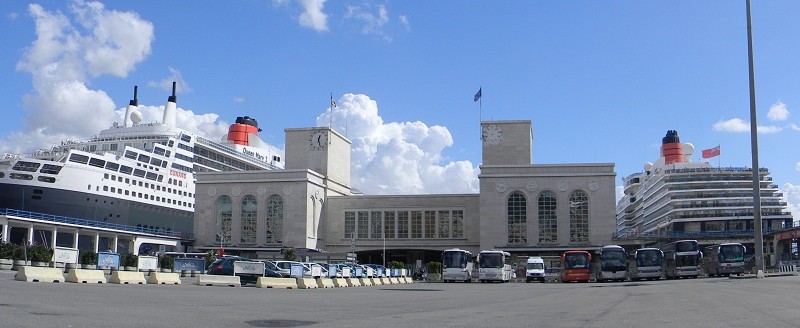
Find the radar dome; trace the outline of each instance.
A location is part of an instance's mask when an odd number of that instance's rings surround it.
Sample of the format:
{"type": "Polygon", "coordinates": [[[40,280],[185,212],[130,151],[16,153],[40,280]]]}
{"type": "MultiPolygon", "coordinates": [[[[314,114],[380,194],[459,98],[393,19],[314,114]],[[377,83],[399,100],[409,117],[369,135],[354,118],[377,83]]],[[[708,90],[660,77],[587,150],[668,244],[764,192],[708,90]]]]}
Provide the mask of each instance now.
{"type": "Polygon", "coordinates": [[[653,167],[653,163],[649,162],[646,162],[643,167],[645,171],[649,171],[653,167]]]}
{"type": "Polygon", "coordinates": [[[133,123],[137,124],[141,122],[143,118],[142,113],[138,111],[132,111],[130,114],[130,118],[133,123]]]}
{"type": "Polygon", "coordinates": [[[691,156],[694,152],[695,148],[694,148],[693,144],[689,143],[685,143],[681,146],[683,147],[683,152],[685,156],[691,156]]]}

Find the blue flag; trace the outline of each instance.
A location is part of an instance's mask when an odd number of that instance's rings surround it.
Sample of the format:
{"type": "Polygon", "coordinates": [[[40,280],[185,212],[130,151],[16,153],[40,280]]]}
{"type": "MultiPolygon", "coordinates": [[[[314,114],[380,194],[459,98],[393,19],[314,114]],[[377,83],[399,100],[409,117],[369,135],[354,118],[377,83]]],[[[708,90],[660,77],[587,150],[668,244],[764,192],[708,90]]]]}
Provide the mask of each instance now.
{"type": "Polygon", "coordinates": [[[478,92],[474,95],[474,102],[476,102],[481,98],[482,94],[482,88],[480,88],[478,92]]]}

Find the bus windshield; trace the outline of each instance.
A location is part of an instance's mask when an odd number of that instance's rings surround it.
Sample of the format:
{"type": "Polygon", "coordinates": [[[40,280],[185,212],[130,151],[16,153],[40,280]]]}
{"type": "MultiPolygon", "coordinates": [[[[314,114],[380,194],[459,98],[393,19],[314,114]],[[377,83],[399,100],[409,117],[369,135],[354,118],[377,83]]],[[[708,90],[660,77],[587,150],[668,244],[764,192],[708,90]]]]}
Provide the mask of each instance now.
{"type": "Polygon", "coordinates": [[[585,253],[573,253],[565,255],[565,261],[564,265],[565,269],[585,268],[589,268],[589,255],[585,253]]]}
{"type": "Polygon", "coordinates": [[[503,255],[498,253],[486,253],[480,255],[479,262],[479,268],[503,268],[504,266],[503,255]]]}
{"type": "Polygon", "coordinates": [[[640,251],[636,253],[637,257],[636,261],[637,266],[643,267],[652,266],[661,266],[662,262],[661,252],[657,250],[649,250],[645,251],[640,251]]]}
{"type": "Polygon", "coordinates": [[[678,252],[687,252],[696,251],[698,250],[698,246],[696,241],[680,241],[675,244],[675,251],[678,252]]]}
{"type": "Polygon", "coordinates": [[[452,251],[444,251],[443,256],[442,268],[466,268],[468,259],[468,255],[466,252],[452,251]]]}
{"type": "Polygon", "coordinates": [[[606,270],[620,270],[620,268],[624,269],[626,265],[626,253],[623,251],[610,251],[608,252],[603,252],[601,258],[601,269],[606,270]]]}
{"type": "Polygon", "coordinates": [[[744,262],[744,247],[740,245],[721,245],[719,248],[719,262],[744,262]]]}
{"type": "Polygon", "coordinates": [[[697,266],[698,264],[698,256],[696,255],[677,255],[675,258],[675,266],[679,267],[692,266],[697,266]]]}

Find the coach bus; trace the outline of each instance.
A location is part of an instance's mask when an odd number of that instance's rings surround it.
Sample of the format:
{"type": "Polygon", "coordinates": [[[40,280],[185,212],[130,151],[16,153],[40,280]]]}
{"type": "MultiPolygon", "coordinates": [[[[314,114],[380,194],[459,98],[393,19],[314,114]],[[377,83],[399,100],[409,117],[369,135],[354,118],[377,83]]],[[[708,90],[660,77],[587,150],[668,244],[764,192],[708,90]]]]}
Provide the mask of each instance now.
{"type": "Polygon", "coordinates": [[[681,240],[665,245],[661,248],[664,253],[663,268],[664,274],[667,279],[684,278],[697,278],[700,270],[699,265],[700,260],[703,256],[698,247],[697,240],[681,240]]]}
{"type": "Polygon", "coordinates": [[[497,281],[502,282],[508,282],[512,279],[511,257],[510,253],[500,250],[483,250],[478,254],[479,282],[486,282],[497,281]]]}
{"type": "Polygon", "coordinates": [[[657,248],[639,248],[632,255],[629,264],[629,276],[631,280],[659,280],[662,275],[662,266],[664,255],[663,251],[657,248]]]}
{"type": "Polygon", "coordinates": [[[442,278],[444,283],[458,281],[469,282],[472,280],[473,262],[473,255],[468,251],[460,249],[448,249],[443,252],[442,257],[442,278]]]}
{"type": "Polygon", "coordinates": [[[714,245],[706,247],[704,256],[706,259],[704,268],[709,277],[715,276],[728,276],[731,274],[739,274],[744,273],[744,267],[745,265],[744,256],[746,249],[741,243],[725,243],[724,244],[714,245]]]}
{"type": "Polygon", "coordinates": [[[600,248],[597,264],[598,268],[595,272],[595,277],[597,282],[612,281],[625,281],[628,267],[627,260],[627,253],[623,247],[616,245],[607,245],[600,248]]]}
{"type": "Polygon", "coordinates": [[[563,269],[561,271],[561,282],[570,282],[574,281],[579,282],[589,282],[591,275],[591,270],[592,254],[587,251],[578,250],[574,251],[567,251],[562,254],[563,269]]]}

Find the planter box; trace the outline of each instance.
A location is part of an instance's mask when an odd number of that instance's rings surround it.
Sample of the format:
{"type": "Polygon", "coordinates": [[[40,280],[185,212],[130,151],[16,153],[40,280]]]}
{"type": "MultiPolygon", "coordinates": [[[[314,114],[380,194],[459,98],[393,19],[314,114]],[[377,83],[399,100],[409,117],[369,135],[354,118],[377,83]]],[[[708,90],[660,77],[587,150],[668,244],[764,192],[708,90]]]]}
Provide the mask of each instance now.
{"type": "Polygon", "coordinates": [[[13,266],[13,260],[9,259],[0,259],[0,270],[11,270],[13,266]]]}

